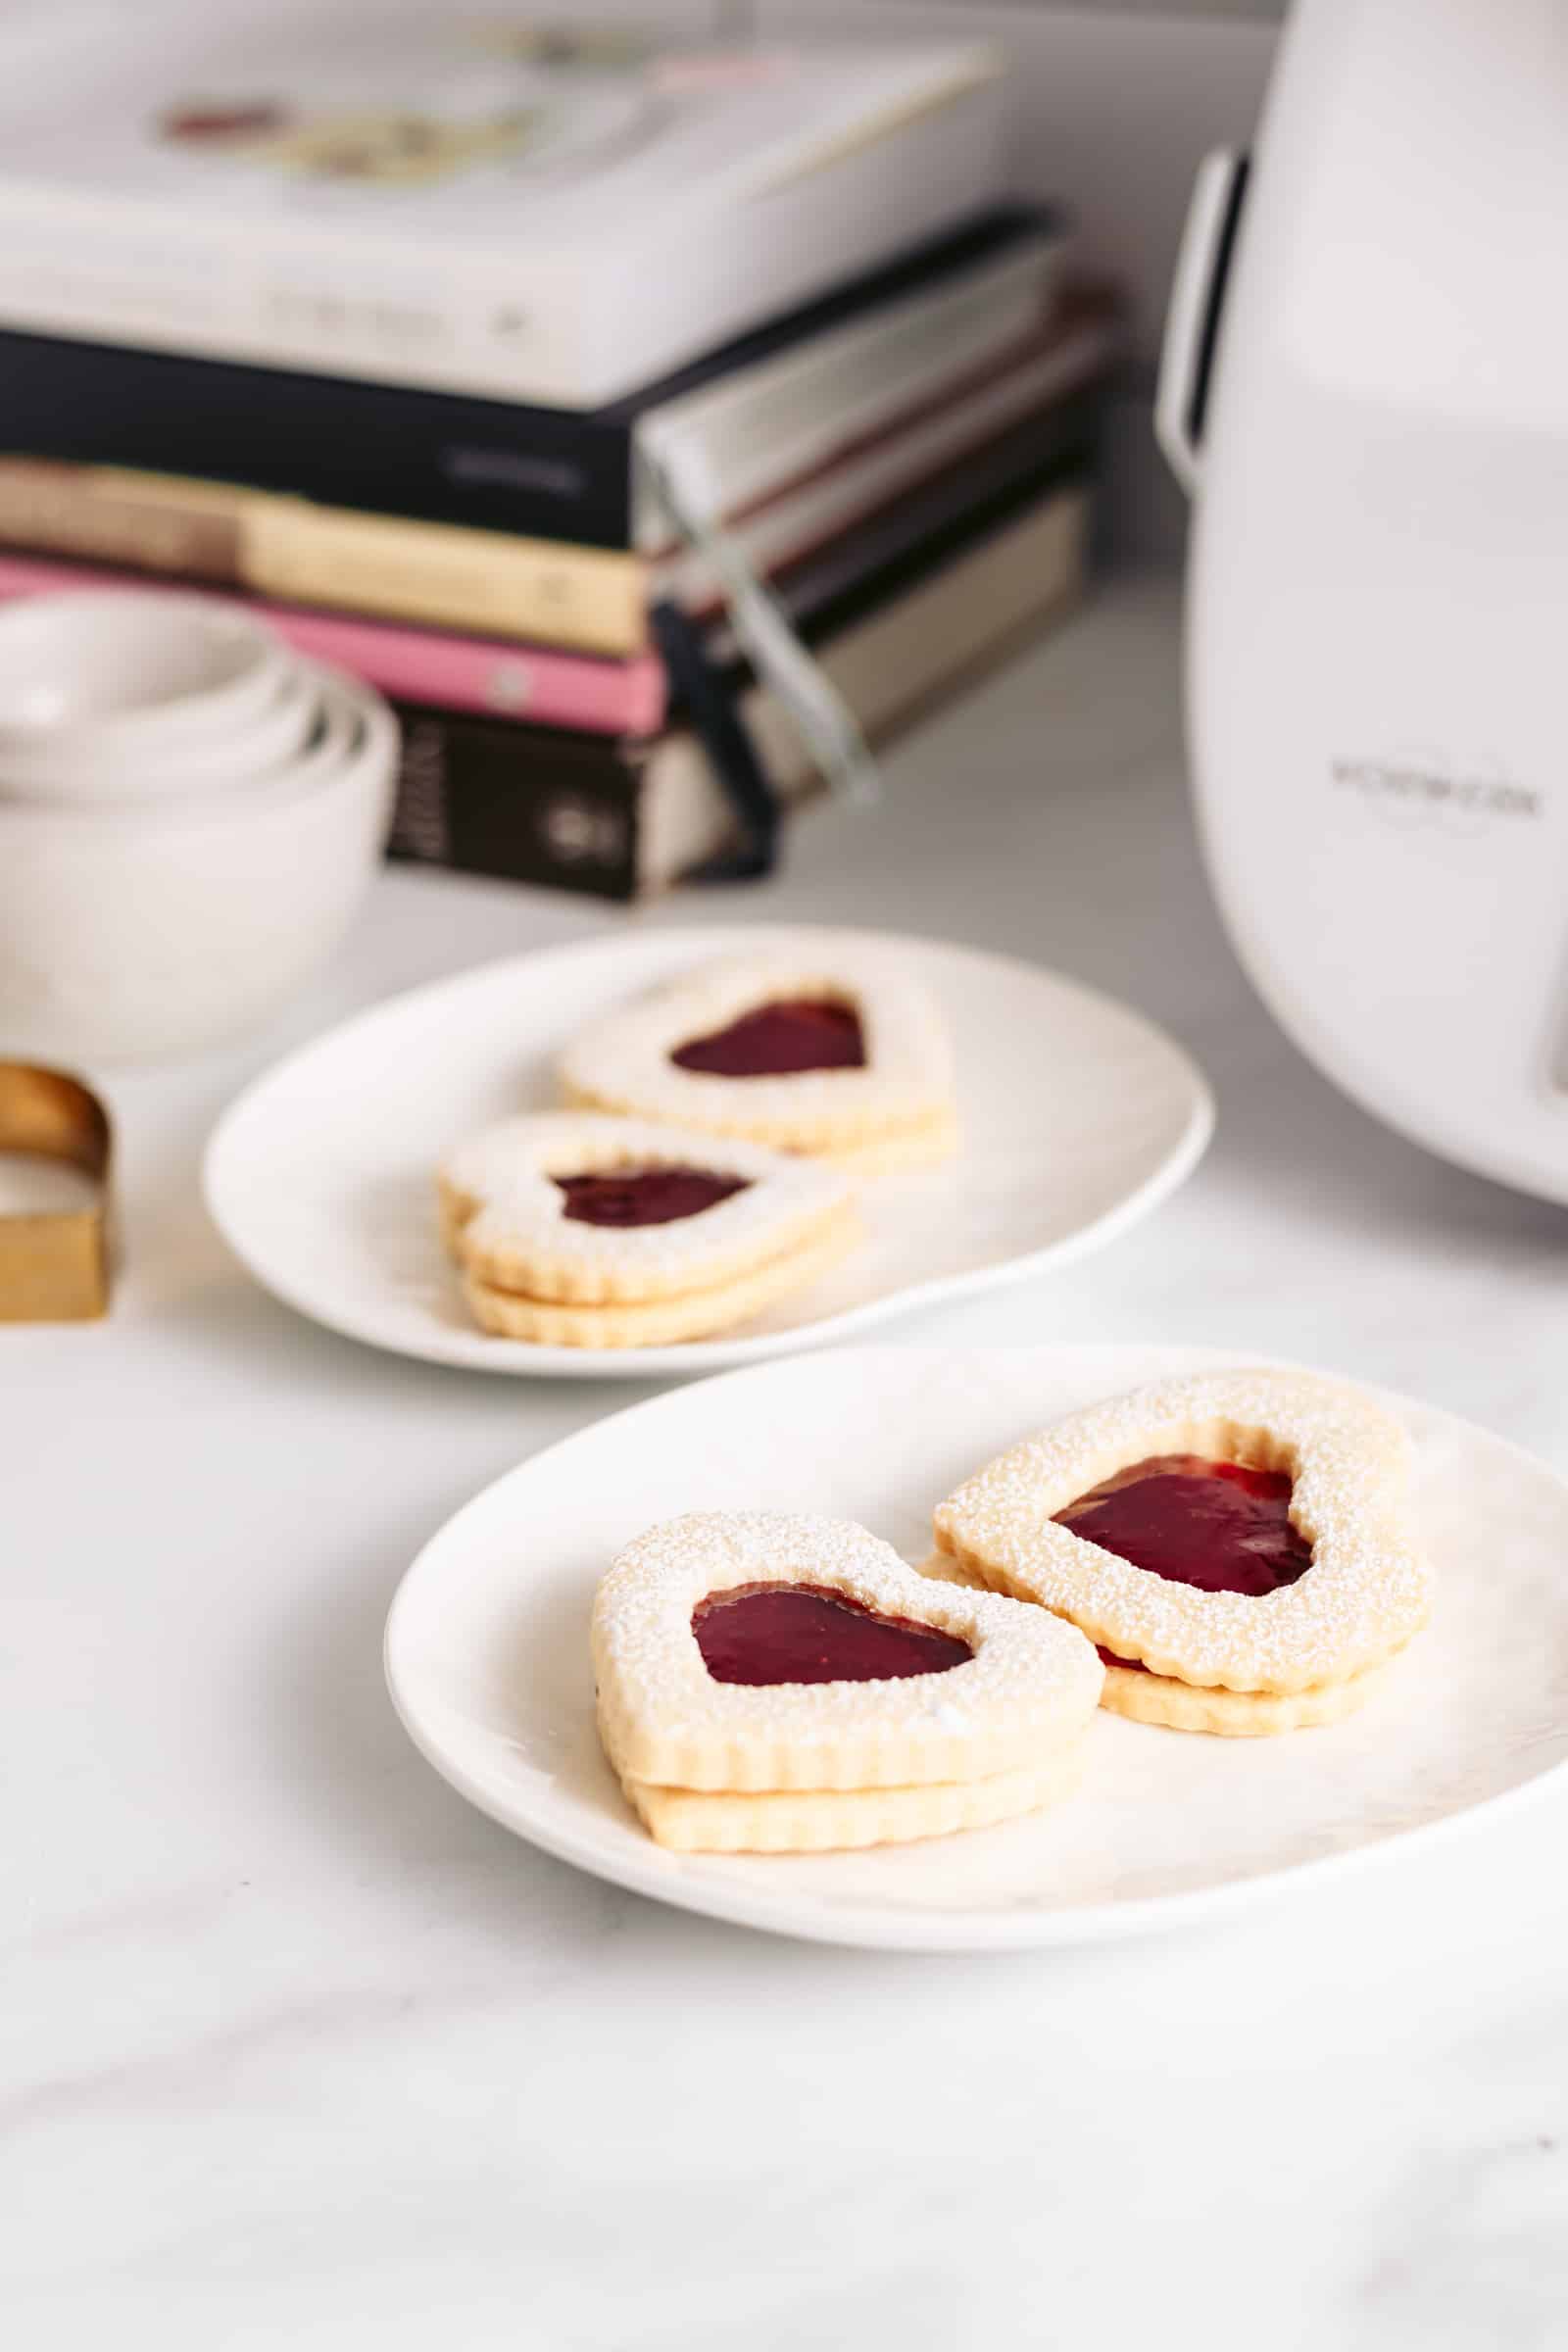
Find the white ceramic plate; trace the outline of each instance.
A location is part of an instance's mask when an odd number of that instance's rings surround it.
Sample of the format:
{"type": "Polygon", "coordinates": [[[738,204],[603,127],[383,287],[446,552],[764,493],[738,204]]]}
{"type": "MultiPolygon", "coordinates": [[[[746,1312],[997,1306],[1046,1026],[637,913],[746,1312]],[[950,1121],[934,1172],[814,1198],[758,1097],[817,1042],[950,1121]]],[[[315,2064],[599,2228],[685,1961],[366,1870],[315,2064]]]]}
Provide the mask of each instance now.
{"type": "Polygon", "coordinates": [[[248,1091],[220,1123],[206,1160],[208,1205],[231,1246],[269,1290],[307,1315],[360,1340],[417,1358],[514,1374],[628,1378],[717,1369],[840,1337],[906,1307],[1013,1278],[1096,1248],[1147,1213],[1191,1171],[1212,1132],[1212,1098],[1193,1062],[1167,1036],[1128,1008],[1067,979],[1016,960],[908,938],[895,943],[944,1005],[955,1034],[966,1142],[961,1156],[944,1167],[881,1181],[868,1198],[870,1239],[829,1277],[733,1332],[705,1342],[631,1350],[573,1349],[499,1340],[473,1326],[438,1242],[433,1186],[435,1162],[465,1133],[512,1111],[555,1103],[554,1055],[577,1027],[707,956],[810,945],[861,946],[879,935],[753,927],[640,933],[505,960],[390,1002],[299,1052],[248,1091]]]}
{"type": "Polygon", "coordinates": [[[1434,1621],[1361,1713],[1340,1726],[1262,1740],[1210,1740],[1097,1717],[1083,1788],[1057,1810],[983,1832],[868,1852],[811,1857],[678,1856],[658,1848],[637,1825],[597,1746],[587,1637],[590,1597],[610,1557],[643,1527],[690,1508],[807,1508],[861,1520],[914,1560],[927,1551],[931,1506],[986,1456],[1058,1414],[1142,1381],[1225,1360],[1205,1350],[1098,1348],[988,1350],[876,1348],[771,1365],[679,1390],[612,1417],[526,1462],[472,1500],[429,1544],[405,1578],[388,1620],[385,1662],[394,1701],[416,1743],[456,1788],[528,1840],[603,1878],[685,1908],[786,1934],[847,1943],[924,1950],[1063,1944],[1147,1930],[1249,1901],[1285,1878],[1307,1879],[1458,1828],[1542,1786],[1568,1755],[1568,1487],[1532,1458],[1477,1428],[1394,1397],[1418,1444],[1415,1509],[1439,1576],[1434,1621]]]}

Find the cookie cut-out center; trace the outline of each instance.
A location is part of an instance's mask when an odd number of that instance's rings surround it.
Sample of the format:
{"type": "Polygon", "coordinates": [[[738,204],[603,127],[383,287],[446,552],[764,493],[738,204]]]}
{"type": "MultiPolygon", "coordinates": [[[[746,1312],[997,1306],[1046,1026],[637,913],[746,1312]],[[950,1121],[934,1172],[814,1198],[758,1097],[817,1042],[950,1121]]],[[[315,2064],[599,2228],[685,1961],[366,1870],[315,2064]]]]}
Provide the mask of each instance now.
{"type": "Polygon", "coordinates": [[[749,1180],[688,1165],[623,1167],[553,1178],[565,1200],[564,1216],[569,1221],[619,1228],[664,1224],[693,1216],[748,1188],[749,1180]]]}
{"type": "Polygon", "coordinates": [[[677,1066],[690,1071],[735,1078],[787,1075],[865,1065],[863,1030],[855,1005],[830,999],[780,999],[762,1004],[719,1030],[681,1044],[669,1056],[677,1066]]]}
{"type": "Polygon", "coordinates": [[[1249,1468],[1189,1454],[1149,1457],[1116,1473],[1055,1515],[1077,1535],[1157,1576],[1200,1590],[1259,1596],[1298,1581],[1312,1566],[1312,1547],[1288,1517],[1293,1486],[1289,1474],[1249,1468]]]}
{"type": "Polygon", "coordinates": [[[967,1642],[912,1620],[884,1616],[836,1589],[806,1584],[760,1584],[711,1592],[693,1611],[692,1629],[710,1675],[720,1683],[760,1686],[899,1679],[947,1672],[974,1655],[967,1642]]]}

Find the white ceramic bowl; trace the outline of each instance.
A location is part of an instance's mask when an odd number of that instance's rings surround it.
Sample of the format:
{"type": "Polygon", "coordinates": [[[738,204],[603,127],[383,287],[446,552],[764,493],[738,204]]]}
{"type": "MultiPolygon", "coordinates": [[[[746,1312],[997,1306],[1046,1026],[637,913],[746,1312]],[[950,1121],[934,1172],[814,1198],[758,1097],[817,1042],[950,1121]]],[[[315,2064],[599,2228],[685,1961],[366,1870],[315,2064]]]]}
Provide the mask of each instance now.
{"type": "Polygon", "coordinates": [[[243,791],[148,804],[58,808],[35,803],[0,804],[0,1053],[88,1065],[151,1058],[211,1043],[262,1017],[330,953],[346,930],[379,859],[390,819],[399,740],[395,718],[374,690],[332,673],[313,671],[325,709],[320,740],[301,760],[243,791]]]}
{"type": "Polygon", "coordinates": [[[33,598],[0,609],[0,749],[74,768],[235,737],[271,703],[292,656],[270,629],[247,612],[197,597],[137,591],[87,591],[33,598]]]}
{"type": "Polygon", "coordinates": [[[244,788],[294,763],[317,728],[320,710],[319,688],[303,663],[291,658],[280,668],[269,701],[246,722],[228,734],[131,748],[109,757],[96,753],[70,755],[33,745],[18,746],[0,740],[0,799],[74,804],[117,805],[244,788]]]}
{"type": "Polygon", "coordinates": [[[290,685],[302,697],[309,728],[294,754],[263,774],[247,779],[237,793],[210,790],[199,784],[160,796],[152,803],[121,802],[110,805],[97,801],[48,805],[34,798],[8,801],[0,789],[0,823],[26,818],[50,830],[116,825],[128,830],[176,815],[233,818],[237,797],[251,807],[298,797],[317,789],[345,764],[364,737],[368,709],[385,709],[375,690],[327,664],[297,660],[290,685]]]}

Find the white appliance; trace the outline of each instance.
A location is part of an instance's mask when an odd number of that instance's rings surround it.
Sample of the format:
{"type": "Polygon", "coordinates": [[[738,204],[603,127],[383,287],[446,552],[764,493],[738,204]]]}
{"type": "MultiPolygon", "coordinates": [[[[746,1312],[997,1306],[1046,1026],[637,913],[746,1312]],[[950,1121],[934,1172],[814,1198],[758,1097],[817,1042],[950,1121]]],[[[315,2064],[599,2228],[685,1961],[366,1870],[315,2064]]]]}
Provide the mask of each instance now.
{"type": "Polygon", "coordinates": [[[1162,447],[1196,499],[1188,593],[1187,691],[1192,763],[1207,866],[1235,946],[1263,999],[1305,1053],[1370,1111],[1452,1160],[1556,1200],[1568,1200],[1568,0],[1297,0],[1251,157],[1210,156],[1197,185],[1167,325],[1156,415],[1162,447]]]}

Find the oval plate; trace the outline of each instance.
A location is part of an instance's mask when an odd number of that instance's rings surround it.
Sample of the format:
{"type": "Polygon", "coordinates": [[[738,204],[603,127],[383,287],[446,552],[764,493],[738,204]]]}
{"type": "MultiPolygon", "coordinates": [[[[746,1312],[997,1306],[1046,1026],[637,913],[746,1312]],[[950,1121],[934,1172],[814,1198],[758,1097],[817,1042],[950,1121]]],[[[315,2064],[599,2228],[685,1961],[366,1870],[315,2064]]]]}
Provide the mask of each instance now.
{"type": "Polygon", "coordinates": [[[997,1350],[882,1348],[764,1367],[682,1389],[617,1414],[535,1457],[491,1487],[447,1524],[409,1570],[387,1621],[386,1669],[395,1704],[416,1744],[458,1790],[532,1843],[603,1878],[690,1910],[793,1936],[865,1946],[955,1950],[1066,1944],[1148,1931],[1235,1907],[1476,1823],[1547,1784],[1568,1753],[1568,1487],[1539,1463],[1482,1430],[1397,1397],[1384,1399],[1411,1428],[1418,1449],[1413,1508],[1439,1576],[1434,1621],[1360,1714],[1336,1727],[1249,1741],[1185,1735],[1098,1716],[1082,1789],[1056,1809],[994,1829],[876,1850],[811,1857],[677,1855],[655,1846],[636,1822],[599,1749],[587,1625],[595,1585],[616,1549],[646,1526],[691,1508],[807,1508],[860,1520],[915,1560],[928,1549],[931,1507],[988,1455],[1069,1409],[1143,1381],[1226,1360],[1204,1350],[1086,1348],[997,1350]]]}
{"type": "Polygon", "coordinates": [[[1197,1066],[1164,1033],[1122,1004],[1038,966],[958,947],[859,932],[749,927],[628,935],[507,959],[390,1001],[299,1051],[252,1086],[221,1119],[207,1152],[205,1179],[210,1211],[233,1250],[272,1294],[319,1323],[389,1351],[472,1369],[588,1379],[700,1372],[784,1353],[853,1333],[902,1309],[1017,1278],[1098,1248],[1152,1209],[1197,1164],[1213,1127],[1212,1097],[1197,1066]],[[947,1166],[883,1180],[866,1189],[868,1241],[827,1278],[727,1335],[678,1346],[612,1350],[541,1346],[490,1337],[472,1323],[438,1240],[434,1166],[462,1135],[515,1110],[555,1104],[554,1056],[583,1023],[708,956],[859,947],[892,943],[943,1005],[956,1035],[964,1151],[947,1166]]]}

